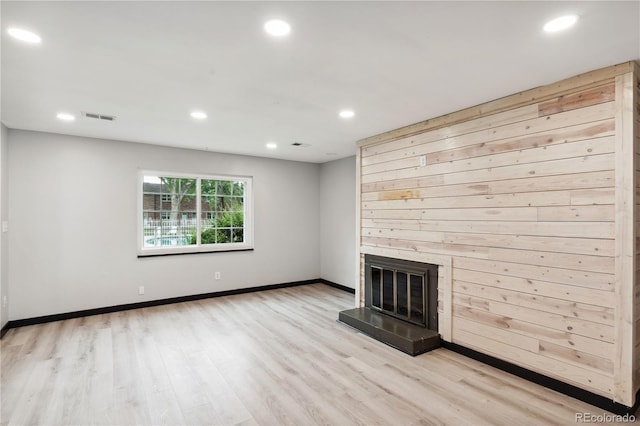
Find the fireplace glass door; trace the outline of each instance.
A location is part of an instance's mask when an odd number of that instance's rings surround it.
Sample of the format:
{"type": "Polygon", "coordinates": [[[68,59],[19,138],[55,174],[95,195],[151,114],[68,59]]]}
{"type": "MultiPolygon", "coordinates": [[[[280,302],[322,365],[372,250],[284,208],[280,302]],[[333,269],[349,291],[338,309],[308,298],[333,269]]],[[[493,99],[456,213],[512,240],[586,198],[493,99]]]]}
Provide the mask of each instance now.
{"type": "Polygon", "coordinates": [[[365,255],[365,306],[370,308],[398,318],[437,331],[437,265],[416,262],[370,255],[365,255]]]}
{"type": "Polygon", "coordinates": [[[408,321],[424,326],[425,324],[425,288],[427,276],[426,273],[421,274],[405,272],[376,266],[372,266],[371,269],[371,306],[384,312],[408,321]]]}

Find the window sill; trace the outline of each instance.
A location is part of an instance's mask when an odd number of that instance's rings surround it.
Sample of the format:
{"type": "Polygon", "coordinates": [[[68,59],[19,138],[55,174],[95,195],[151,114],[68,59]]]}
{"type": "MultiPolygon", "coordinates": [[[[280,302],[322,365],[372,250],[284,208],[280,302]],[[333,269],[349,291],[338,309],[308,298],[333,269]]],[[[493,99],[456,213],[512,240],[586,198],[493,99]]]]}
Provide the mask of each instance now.
{"type": "Polygon", "coordinates": [[[153,257],[196,254],[213,253],[245,252],[254,250],[253,246],[244,245],[232,246],[234,245],[227,245],[224,247],[218,247],[214,248],[208,247],[196,247],[156,249],[139,250],[137,256],[139,258],[153,257]]]}

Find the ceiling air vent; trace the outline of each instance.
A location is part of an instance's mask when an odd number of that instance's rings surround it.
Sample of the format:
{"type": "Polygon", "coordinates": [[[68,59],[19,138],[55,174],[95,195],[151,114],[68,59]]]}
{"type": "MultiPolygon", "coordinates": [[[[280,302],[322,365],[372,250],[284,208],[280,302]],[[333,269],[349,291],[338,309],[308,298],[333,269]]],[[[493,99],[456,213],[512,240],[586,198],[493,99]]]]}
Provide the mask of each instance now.
{"type": "Polygon", "coordinates": [[[101,120],[110,121],[115,121],[116,117],[114,116],[107,115],[103,114],[92,113],[86,112],[82,112],[82,115],[87,118],[97,119],[101,120]]]}

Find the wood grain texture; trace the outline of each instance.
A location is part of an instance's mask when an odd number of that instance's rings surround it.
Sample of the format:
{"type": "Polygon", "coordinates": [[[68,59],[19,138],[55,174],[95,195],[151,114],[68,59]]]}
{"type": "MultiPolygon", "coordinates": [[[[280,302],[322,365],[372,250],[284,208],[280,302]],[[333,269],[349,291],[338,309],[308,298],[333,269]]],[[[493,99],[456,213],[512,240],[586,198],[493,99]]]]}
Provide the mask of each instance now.
{"type": "MultiPolygon", "coordinates": [[[[121,312],[13,329],[2,339],[2,424],[189,425],[221,424],[230,425],[260,425],[471,424],[572,424],[577,413],[602,414],[601,410],[442,348],[413,358],[336,322],[338,312],[354,305],[352,295],[322,284],[316,284],[121,312]]],[[[500,329],[488,337],[501,338],[500,329]]]]}
{"type": "Polygon", "coordinates": [[[568,174],[545,177],[531,177],[470,184],[451,185],[436,187],[418,187],[421,183],[421,179],[407,179],[361,185],[363,200],[379,199],[377,192],[405,189],[411,188],[417,190],[422,197],[439,196],[452,193],[462,195],[485,194],[499,194],[515,192],[519,193],[546,190],[551,191],[565,189],[613,188],[614,172],[612,170],[599,172],[568,174]]]}
{"type": "MultiPolygon", "coordinates": [[[[635,342],[633,364],[633,368],[635,372],[634,381],[633,392],[637,393],[640,388],[640,271],[638,271],[640,264],[638,260],[639,251],[636,247],[636,260],[635,287],[634,291],[635,297],[634,315],[635,321],[634,325],[635,329],[635,342]]],[[[634,144],[635,154],[634,158],[635,166],[635,171],[640,170],[640,63],[634,62],[634,81],[635,87],[634,98],[635,102],[634,117],[634,130],[635,140],[634,144]]],[[[636,176],[635,208],[636,244],[640,230],[640,224],[637,222],[640,221],[640,180],[636,176]]]]}
{"type": "Polygon", "coordinates": [[[539,104],[539,114],[543,116],[585,107],[599,103],[615,100],[615,84],[608,84],[603,86],[597,87],[576,93],[560,96],[557,98],[549,101],[543,102],[539,104]]]}
{"type": "Polygon", "coordinates": [[[543,102],[558,96],[593,87],[602,86],[605,81],[613,79],[618,76],[632,71],[637,65],[632,61],[592,71],[551,84],[532,89],[499,99],[480,105],[397,129],[378,135],[363,139],[358,142],[359,146],[366,147],[387,141],[391,141],[409,135],[422,133],[445,127],[449,127],[457,123],[471,120],[509,110],[513,110],[524,106],[543,102]]]}
{"type": "Polygon", "coordinates": [[[564,315],[568,312],[571,312],[572,318],[582,319],[611,327],[614,325],[614,313],[612,308],[577,302],[571,302],[564,300],[546,296],[533,295],[519,291],[511,290],[495,287],[459,280],[454,280],[453,287],[454,292],[482,299],[505,303],[512,305],[530,308],[538,311],[564,315]]]}
{"type": "Polygon", "coordinates": [[[391,144],[395,149],[386,153],[362,158],[363,169],[367,174],[386,169],[393,165],[410,165],[415,163],[414,156],[422,154],[428,154],[429,163],[433,164],[521,149],[533,148],[558,144],[613,135],[615,127],[613,118],[603,120],[540,132],[530,135],[511,137],[458,148],[451,148],[440,151],[434,151],[434,146],[426,143],[419,145],[413,144],[409,147],[398,150],[395,144],[391,144]]]}
{"type": "MultiPolygon", "coordinates": [[[[583,109],[545,117],[540,117],[495,128],[491,128],[476,132],[457,135],[449,129],[441,136],[419,136],[423,139],[415,140],[410,152],[411,157],[439,152],[446,157],[451,154],[441,151],[451,151],[455,154],[462,148],[466,148],[465,154],[472,153],[474,158],[484,153],[483,149],[488,145],[498,153],[502,150],[512,150],[517,149],[516,139],[521,138],[525,139],[523,148],[533,148],[546,145],[555,146],[563,135],[567,141],[586,139],[609,133],[604,129],[610,128],[610,124],[602,123],[606,119],[613,119],[615,112],[614,102],[608,102],[603,104],[591,106],[583,109]]],[[[375,165],[363,166],[363,173],[368,174],[368,169],[380,167],[375,165]]],[[[372,158],[364,157],[368,162],[379,161],[376,155],[372,158]]],[[[397,152],[396,142],[390,142],[390,146],[397,152]]],[[[392,162],[390,169],[396,168],[392,162]]],[[[403,160],[400,165],[405,163],[409,160],[403,160]]],[[[387,156],[381,157],[386,160],[387,156]]]]}
{"type": "Polygon", "coordinates": [[[454,342],[564,380],[628,405],[635,403],[636,371],[640,375],[635,328],[636,308],[640,304],[637,257],[640,240],[636,239],[640,188],[640,137],[640,106],[630,96],[632,73],[638,64],[629,63],[591,73],[506,98],[360,141],[361,175],[360,213],[362,250],[382,250],[451,257],[453,282],[451,335],[454,342]],[[528,326],[526,338],[514,338],[502,352],[493,345],[515,331],[494,329],[506,318],[528,326]],[[596,370],[599,378],[589,382],[588,376],[596,370]],[[420,166],[420,156],[426,156],[427,166],[420,166]],[[570,346],[578,340],[582,341],[580,348],[570,346]],[[621,90],[621,81],[626,81],[626,92],[621,90]],[[557,331],[567,334],[559,339],[557,331]]]}
{"type": "Polygon", "coordinates": [[[636,151],[634,145],[634,84],[636,80],[632,72],[616,77],[615,83],[616,91],[616,196],[615,213],[616,235],[615,257],[616,297],[615,305],[616,341],[616,350],[614,360],[614,399],[628,405],[633,405],[635,396],[634,387],[634,326],[633,317],[636,265],[635,210],[636,174],[634,160],[636,151]]]}

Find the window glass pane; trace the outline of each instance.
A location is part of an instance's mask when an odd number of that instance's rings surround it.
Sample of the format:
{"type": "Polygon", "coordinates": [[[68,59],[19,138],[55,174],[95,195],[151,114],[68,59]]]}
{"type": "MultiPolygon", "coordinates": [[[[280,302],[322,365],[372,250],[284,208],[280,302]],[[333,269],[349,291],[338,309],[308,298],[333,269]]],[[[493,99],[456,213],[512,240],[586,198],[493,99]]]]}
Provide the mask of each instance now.
{"type": "Polygon", "coordinates": [[[234,228],[232,231],[233,238],[233,242],[236,243],[240,243],[244,242],[244,230],[241,228],[234,228]]]}
{"type": "Polygon", "coordinates": [[[424,317],[424,280],[423,276],[416,275],[410,274],[410,290],[411,300],[410,315],[411,319],[419,321],[423,321],[424,317]]]}
{"type": "Polygon", "coordinates": [[[233,191],[232,195],[237,196],[244,196],[244,182],[238,181],[233,183],[233,191]]]}
{"type": "Polygon", "coordinates": [[[143,174],[142,203],[142,231],[143,237],[142,248],[173,248],[181,246],[189,246],[225,244],[243,244],[251,241],[250,231],[246,229],[247,197],[251,187],[249,181],[233,179],[189,178],[168,176],[163,174],[143,174]],[[198,241],[198,229],[200,233],[200,241],[198,241]],[[196,198],[200,192],[200,200],[196,198]]]}
{"type": "Polygon", "coordinates": [[[231,241],[231,230],[229,229],[222,229],[218,228],[216,234],[216,242],[219,244],[230,243],[231,241]]]}
{"type": "Polygon", "coordinates": [[[158,247],[169,247],[184,246],[196,244],[196,204],[195,200],[196,188],[196,179],[177,178],[165,176],[144,176],[143,181],[143,247],[149,248],[158,247]]]}
{"type": "Polygon", "coordinates": [[[217,181],[217,193],[221,195],[230,195],[232,194],[232,190],[233,182],[231,181],[224,181],[221,180],[217,181]]]}
{"type": "Polygon", "coordinates": [[[231,199],[233,198],[229,197],[219,196],[216,201],[216,206],[218,211],[224,212],[232,210],[231,205],[231,199]]]}
{"type": "Polygon", "coordinates": [[[394,271],[385,269],[383,271],[382,294],[382,308],[389,311],[394,312],[394,284],[393,280],[394,276],[394,271]]]}
{"type": "Polygon", "coordinates": [[[216,228],[212,226],[206,226],[208,227],[203,226],[201,232],[201,244],[215,244],[216,242],[216,228]]]}
{"type": "Polygon", "coordinates": [[[231,226],[235,228],[243,228],[244,226],[244,215],[242,211],[238,212],[236,212],[230,213],[231,219],[231,226]]]}
{"type": "Polygon", "coordinates": [[[231,211],[238,212],[244,212],[244,201],[243,197],[236,197],[234,196],[231,200],[232,205],[231,207],[231,211]]]}
{"type": "Polygon", "coordinates": [[[372,305],[376,307],[381,308],[381,300],[380,296],[381,290],[381,279],[382,273],[380,268],[372,267],[371,271],[372,297],[372,305]]]}
{"type": "Polygon", "coordinates": [[[203,179],[201,185],[201,207],[203,212],[201,230],[201,244],[244,243],[244,183],[224,180],[207,180],[203,179]]]}
{"type": "Polygon", "coordinates": [[[398,271],[396,274],[396,278],[397,284],[396,289],[397,309],[397,313],[403,316],[408,316],[408,303],[407,280],[407,274],[403,272],[398,271]]]}

